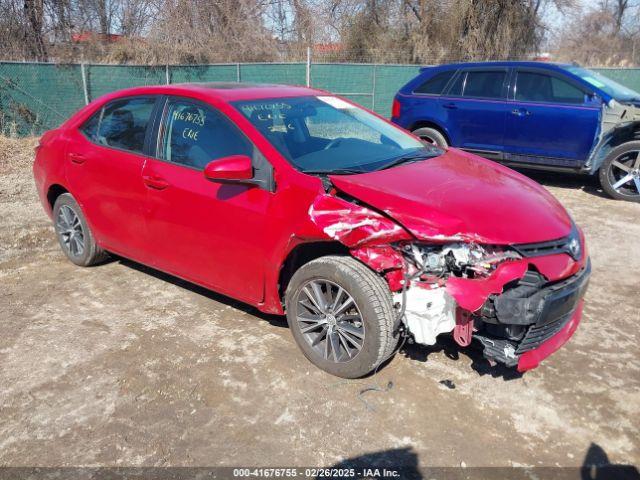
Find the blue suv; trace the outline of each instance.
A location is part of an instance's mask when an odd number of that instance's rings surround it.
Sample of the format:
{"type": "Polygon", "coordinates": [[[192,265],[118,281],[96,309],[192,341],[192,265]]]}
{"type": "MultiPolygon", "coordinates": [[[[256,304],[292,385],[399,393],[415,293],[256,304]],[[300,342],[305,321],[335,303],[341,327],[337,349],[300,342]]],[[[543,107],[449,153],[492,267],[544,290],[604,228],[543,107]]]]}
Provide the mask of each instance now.
{"type": "Polygon", "coordinates": [[[578,66],[533,62],[487,62],[452,64],[422,68],[417,76],[400,89],[393,102],[392,121],[427,141],[444,147],[453,146],[512,166],[598,174],[603,189],[614,198],[640,202],[640,94],[600,74],[578,66]]]}

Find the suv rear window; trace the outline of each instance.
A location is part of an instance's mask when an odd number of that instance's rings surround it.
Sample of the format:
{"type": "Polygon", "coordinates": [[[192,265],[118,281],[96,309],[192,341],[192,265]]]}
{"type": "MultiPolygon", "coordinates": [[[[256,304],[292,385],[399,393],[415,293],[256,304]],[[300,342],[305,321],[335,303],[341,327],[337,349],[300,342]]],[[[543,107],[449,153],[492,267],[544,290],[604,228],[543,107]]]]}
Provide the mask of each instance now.
{"type": "Polygon", "coordinates": [[[427,80],[415,89],[413,93],[428,94],[432,94],[436,95],[441,94],[447,84],[454,74],[455,70],[438,73],[427,80]]]}
{"type": "Polygon", "coordinates": [[[501,98],[502,96],[503,85],[506,75],[506,71],[468,71],[466,81],[464,88],[463,97],[501,98]]]}

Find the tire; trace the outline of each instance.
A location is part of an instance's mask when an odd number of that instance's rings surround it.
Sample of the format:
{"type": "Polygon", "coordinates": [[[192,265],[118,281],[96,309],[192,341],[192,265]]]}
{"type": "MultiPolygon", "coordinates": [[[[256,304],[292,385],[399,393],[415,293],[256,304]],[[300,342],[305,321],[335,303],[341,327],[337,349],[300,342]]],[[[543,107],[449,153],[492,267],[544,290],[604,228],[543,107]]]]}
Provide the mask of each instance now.
{"type": "Polygon", "coordinates": [[[615,199],[636,202],[640,202],[640,141],[631,141],[620,145],[611,150],[605,159],[599,171],[599,177],[600,183],[604,191],[610,196],[615,199]],[[625,183],[624,179],[628,179],[625,183]]]}
{"type": "Polygon", "coordinates": [[[60,247],[70,261],[79,266],[90,266],[104,261],[109,255],[97,245],[80,207],[71,194],[66,193],[60,195],[56,200],[53,207],[53,214],[54,226],[60,247]]]}
{"type": "Polygon", "coordinates": [[[443,134],[437,129],[428,127],[424,127],[413,130],[413,134],[419,137],[424,141],[431,144],[444,148],[449,146],[447,141],[443,134]]]}
{"type": "Polygon", "coordinates": [[[321,369],[333,375],[344,378],[358,378],[369,374],[392,355],[398,342],[398,334],[393,332],[397,313],[394,309],[390,290],[384,280],[364,265],[351,257],[335,256],[325,256],[307,263],[295,272],[285,294],[287,320],[295,341],[309,361],[321,369]],[[324,313],[313,305],[312,300],[305,291],[314,294],[316,286],[322,290],[324,284],[323,297],[328,306],[324,313]],[[341,312],[339,307],[342,303],[351,305],[341,312]],[[329,305],[334,300],[335,309],[329,305]],[[338,292],[343,289],[342,297],[338,292]],[[329,341],[330,336],[336,343],[329,341]],[[346,297],[351,297],[351,304],[346,297]]]}

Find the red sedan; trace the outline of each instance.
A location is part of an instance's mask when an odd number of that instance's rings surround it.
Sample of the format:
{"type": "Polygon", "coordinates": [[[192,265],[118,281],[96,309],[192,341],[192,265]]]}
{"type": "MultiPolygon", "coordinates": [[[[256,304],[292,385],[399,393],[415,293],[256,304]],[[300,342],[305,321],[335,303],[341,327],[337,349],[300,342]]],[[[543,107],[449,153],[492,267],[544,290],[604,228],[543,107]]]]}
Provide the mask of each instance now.
{"type": "Polygon", "coordinates": [[[285,314],[295,340],[309,361],[335,375],[351,378],[368,374],[393,354],[404,337],[431,346],[440,334],[449,334],[463,347],[475,341],[487,358],[526,371],[566,342],[579,324],[590,268],[583,235],[562,206],[542,186],[507,168],[462,151],[430,146],[369,111],[326,92],[300,87],[235,84],[188,84],[134,88],[113,93],[89,104],[57,129],[44,134],[37,149],[34,174],[41,201],[52,218],[62,251],[76,265],[87,266],[102,261],[110,252],[156,268],[250,304],[267,313],[285,314]]]}

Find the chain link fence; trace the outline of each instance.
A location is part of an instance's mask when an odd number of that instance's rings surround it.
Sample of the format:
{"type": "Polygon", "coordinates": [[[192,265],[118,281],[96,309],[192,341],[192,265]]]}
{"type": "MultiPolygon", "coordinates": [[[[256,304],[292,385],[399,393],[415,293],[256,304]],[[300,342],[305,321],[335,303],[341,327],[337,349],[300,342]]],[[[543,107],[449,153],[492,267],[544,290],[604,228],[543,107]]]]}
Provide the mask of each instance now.
{"type": "MultiPolygon", "coordinates": [[[[210,82],[214,81],[272,83],[309,86],[330,91],[348,98],[387,117],[389,116],[393,97],[399,88],[418,73],[420,65],[325,63],[298,62],[294,63],[248,63],[197,65],[142,66],[130,65],[28,63],[0,62],[0,133],[11,136],[37,135],[48,129],[54,128],[87,103],[107,93],[124,88],[136,86],[188,82],[210,82]]],[[[640,69],[603,68],[595,70],[633,89],[640,91],[640,69]]]]}

